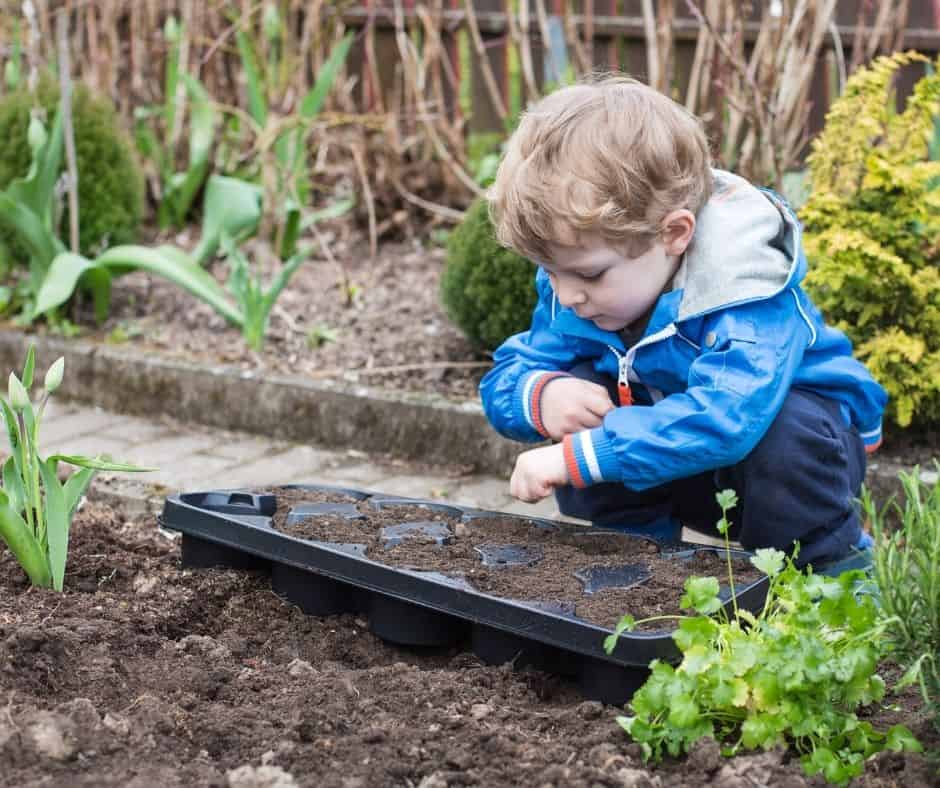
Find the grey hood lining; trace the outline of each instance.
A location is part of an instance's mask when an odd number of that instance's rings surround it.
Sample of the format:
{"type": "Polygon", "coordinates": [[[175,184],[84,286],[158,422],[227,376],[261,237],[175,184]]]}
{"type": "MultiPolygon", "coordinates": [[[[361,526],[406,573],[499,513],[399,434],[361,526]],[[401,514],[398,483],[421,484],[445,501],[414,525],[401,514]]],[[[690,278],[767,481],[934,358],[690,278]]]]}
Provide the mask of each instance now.
{"type": "Polygon", "coordinates": [[[789,214],[770,197],[739,176],[720,170],[714,170],[714,192],[707,204],[698,212],[695,232],[674,279],[674,288],[684,291],[676,320],[682,321],[731,304],[771,297],[786,287],[798,263],[799,227],[789,214]]]}

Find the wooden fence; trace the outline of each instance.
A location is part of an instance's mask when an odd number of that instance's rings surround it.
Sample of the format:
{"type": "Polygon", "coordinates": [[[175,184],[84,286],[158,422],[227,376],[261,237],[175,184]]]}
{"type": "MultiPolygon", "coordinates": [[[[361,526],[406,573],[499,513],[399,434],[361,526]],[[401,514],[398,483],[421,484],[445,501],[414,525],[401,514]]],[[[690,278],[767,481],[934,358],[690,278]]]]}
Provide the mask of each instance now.
{"type": "MultiPolygon", "coordinates": [[[[363,183],[408,162],[415,173],[440,168],[447,193],[479,194],[479,188],[468,173],[468,132],[503,132],[521,109],[551,83],[591,70],[623,70],[669,93],[703,116],[719,162],[763,183],[779,184],[783,173],[806,152],[804,128],[812,135],[823,123],[825,112],[853,67],[879,53],[910,47],[934,55],[940,51],[940,0],[751,0],[438,0],[32,0],[38,33],[32,56],[50,63],[55,59],[55,14],[68,13],[74,75],[111,96],[130,125],[135,109],[162,102],[167,58],[171,52],[180,58],[180,68],[199,77],[217,102],[246,108],[245,75],[235,33],[245,30],[261,64],[277,63],[266,76],[272,111],[289,114],[309,89],[334,44],[350,29],[356,36],[346,66],[330,98],[327,124],[360,129],[355,162],[363,183]],[[742,73],[702,70],[702,44],[710,35],[716,44],[704,58],[713,64],[736,55],[743,64],[755,49],[764,53],[790,29],[768,18],[795,19],[795,7],[812,9],[800,22],[809,30],[817,19],[830,19],[819,50],[805,60],[814,70],[775,82],[764,58],[757,78],[771,89],[764,106],[786,93],[791,103],[772,132],[746,108],[754,93],[742,88],[742,73]],[[164,29],[170,16],[180,21],[182,45],[171,43],[164,29]],[[369,158],[377,140],[383,158],[369,158]],[[279,9],[277,22],[271,30],[271,8],[279,9]],[[695,18],[694,9],[705,9],[706,17],[695,18]],[[737,79],[737,91],[727,89],[737,79]]],[[[28,37],[20,0],[0,0],[0,61],[6,61],[28,37]]],[[[925,66],[904,69],[897,88],[900,103],[925,66]]],[[[421,178],[415,175],[412,193],[395,186],[410,202],[420,204],[421,178]]],[[[181,132],[179,117],[170,133],[175,141],[181,132]]],[[[809,52],[780,46],[775,52],[809,52]]]]}
{"type": "MultiPolygon", "coordinates": [[[[346,0],[279,0],[286,20],[283,45],[297,56],[295,88],[302,91],[322,62],[328,45],[343,27],[361,32],[351,54],[348,73],[356,85],[342,109],[355,112],[377,112],[392,106],[399,86],[400,56],[395,37],[396,5],[416,42],[430,23],[449,59],[443,81],[449,112],[465,113],[471,130],[502,130],[505,116],[517,110],[527,95],[525,65],[539,88],[562,77],[569,68],[577,73],[587,68],[623,70],[643,80],[649,77],[646,40],[651,33],[642,12],[646,0],[369,0],[353,3],[346,0]],[[489,64],[489,75],[479,66],[484,56],[489,64]],[[526,41],[522,55],[513,44],[526,41]],[[467,25],[469,11],[476,23],[467,25]]],[[[73,62],[81,77],[112,96],[126,115],[136,106],[161,100],[162,75],[167,47],[162,27],[170,14],[187,21],[190,36],[187,57],[189,67],[201,75],[215,97],[233,100],[243,88],[233,34],[237,24],[260,26],[264,0],[32,0],[37,9],[44,57],[53,58],[54,11],[68,9],[72,18],[73,62]]],[[[868,39],[881,7],[900,5],[888,0],[838,0],[834,29],[830,33],[813,92],[812,126],[817,128],[836,88],[831,77],[837,56],[849,64],[859,59],[855,49],[861,33],[868,39]],[[869,11],[866,25],[858,26],[860,7],[869,11]]],[[[674,5],[671,34],[675,42],[671,87],[675,94],[684,95],[700,25],[682,1],[658,0],[653,10],[674,5]]],[[[928,53],[940,52],[940,0],[910,0],[901,45],[928,53]]],[[[23,33],[21,0],[0,0],[0,53],[5,58],[11,50],[15,29],[23,33]]],[[[759,1],[742,31],[746,42],[753,42],[758,30],[759,1]]],[[[882,51],[899,41],[882,41],[882,51]]],[[[917,75],[909,72],[904,79],[908,84],[917,75]]]]}
{"type": "MultiPolygon", "coordinates": [[[[623,71],[644,81],[650,81],[647,41],[651,33],[643,14],[643,0],[513,0],[438,0],[433,18],[446,48],[462,99],[453,110],[469,112],[469,128],[479,131],[503,129],[505,117],[518,109],[526,94],[525,78],[514,43],[526,39],[537,89],[560,79],[571,66],[578,74],[590,69],[623,71]],[[480,37],[476,43],[468,30],[468,5],[480,37]],[[480,65],[484,52],[495,85],[487,85],[487,77],[480,65]],[[506,14],[507,4],[516,8],[514,14],[506,14]],[[519,12],[528,6],[528,20],[519,12]]],[[[940,0],[911,0],[902,34],[891,30],[872,42],[880,10],[899,3],[867,0],[838,0],[834,25],[829,33],[812,92],[811,131],[820,129],[827,109],[838,90],[838,61],[853,65],[870,60],[871,56],[902,48],[935,55],[940,51],[940,0]]],[[[364,45],[353,57],[363,79],[362,103],[372,109],[383,104],[381,97],[395,92],[395,68],[388,66],[399,58],[394,36],[395,0],[374,0],[345,8],[341,17],[352,28],[376,27],[371,53],[364,45]]],[[[681,0],[675,4],[671,34],[675,46],[670,85],[673,96],[685,96],[701,25],[681,0]]],[[[903,100],[922,71],[922,66],[902,70],[898,86],[899,100],[903,100]]],[[[748,52],[759,31],[759,9],[757,3],[742,30],[748,52]]],[[[400,0],[405,24],[417,26],[422,4],[413,0],[400,0]]]]}

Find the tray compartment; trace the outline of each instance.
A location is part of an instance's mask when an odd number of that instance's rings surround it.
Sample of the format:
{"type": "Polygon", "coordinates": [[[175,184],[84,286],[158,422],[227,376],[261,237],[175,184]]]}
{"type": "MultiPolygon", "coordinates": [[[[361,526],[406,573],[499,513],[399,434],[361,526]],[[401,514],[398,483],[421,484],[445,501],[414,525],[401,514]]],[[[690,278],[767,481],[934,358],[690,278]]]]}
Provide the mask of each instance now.
{"type": "Polygon", "coordinates": [[[184,568],[198,569],[213,568],[224,568],[259,571],[270,571],[270,561],[240,550],[187,534],[183,534],[181,541],[181,563],[184,568]]]}
{"type": "Polygon", "coordinates": [[[271,569],[272,590],[278,595],[300,608],[306,615],[325,616],[358,612],[361,606],[359,589],[349,584],[312,572],[281,563],[273,563],[271,569]]]}
{"type": "Polygon", "coordinates": [[[467,626],[460,618],[442,613],[417,604],[374,592],[370,597],[368,612],[369,628],[372,633],[383,640],[397,645],[427,647],[443,647],[457,644],[465,637],[467,626]]]}

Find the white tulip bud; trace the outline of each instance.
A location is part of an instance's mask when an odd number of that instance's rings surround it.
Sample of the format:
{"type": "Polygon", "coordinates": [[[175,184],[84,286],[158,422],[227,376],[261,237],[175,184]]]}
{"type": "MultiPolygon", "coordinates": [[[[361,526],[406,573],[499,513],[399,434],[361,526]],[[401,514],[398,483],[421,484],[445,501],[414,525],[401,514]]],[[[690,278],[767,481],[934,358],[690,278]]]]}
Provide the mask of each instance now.
{"type": "Polygon", "coordinates": [[[167,19],[164,26],[164,35],[166,40],[170,43],[174,44],[179,42],[180,34],[180,27],[175,17],[171,15],[167,19]]]}
{"type": "Polygon", "coordinates": [[[8,393],[11,407],[15,412],[19,412],[27,408],[30,404],[30,400],[27,392],[23,385],[15,373],[11,372],[8,384],[8,393]]]}
{"type": "Polygon", "coordinates": [[[268,3],[265,7],[262,19],[262,25],[263,31],[268,41],[275,41],[279,35],[281,23],[280,16],[276,4],[272,3],[268,3]]]}
{"type": "Polygon", "coordinates": [[[34,113],[30,118],[27,134],[27,139],[33,158],[36,157],[48,139],[48,135],[44,124],[34,113]]]}
{"type": "Polygon", "coordinates": [[[46,374],[44,382],[44,386],[46,391],[51,394],[60,386],[63,378],[64,370],[64,357],[60,357],[51,365],[46,374]]]}

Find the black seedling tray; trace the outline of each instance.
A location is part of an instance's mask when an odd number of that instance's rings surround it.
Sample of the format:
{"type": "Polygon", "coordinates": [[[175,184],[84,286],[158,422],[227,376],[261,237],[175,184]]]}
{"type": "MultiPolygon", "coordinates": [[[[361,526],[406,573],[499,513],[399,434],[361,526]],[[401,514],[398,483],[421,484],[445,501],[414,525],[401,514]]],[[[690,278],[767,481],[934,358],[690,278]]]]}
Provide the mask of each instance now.
{"type": "MultiPolygon", "coordinates": [[[[511,660],[516,666],[529,665],[576,679],[584,696],[617,705],[625,703],[649,675],[648,665],[654,658],[676,663],[681,655],[668,631],[624,633],[610,656],[603,649],[604,638],[613,631],[577,617],[576,602],[547,599],[543,601],[514,600],[479,592],[461,577],[391,566],[368,558],[365,545],[317,541],[295,537],[272,528],[271,517],[276,511],[276,496],[242,489],[179,494],[166,499],[161,525],[182,533],[182,565],[193,568],[218,566],[269,571],[273,590],[305,611],[320,616],[354,612],[368,617],[371,632],[390,643],[411,646],[446,646],[466,643],[483,661],[497,665],[511,660]]],[[[419,499],[380,495],[353,489],[318,485],[286,485],[280,489],[347,494],[375,505],[416,504],[457,517],[468,523],[480,516],[510,517],[540,527],[589,535],[598,529],[419,499]]],[[[642,563],[615,567],[591,567],[578,575],[588,593],[592,587],[629,587],[647,580],[642,563]]],[[[482,562],[504,566],[506,571],[541,560],[538,545],[485,545],[478,549],[482,562]]],[[[386,543],[416,530],[444,545],[453,537],[445,524],[428,521],[385,528],[386,543]]],[[[767,577],[737,587],[737,606],[755,611],[763,604],[767,588],[767,577]]],[[[321,514],[353,514],[349,504],[300,504],[295,504],[288,517],[307,518],[321,514]]],[[[716,548],[682,542],[657,543],[660,556],[680,560],[700,552],[716,552],[716,548]]],[[[731,551],[736,558],[750,555],[744,551],[731,551]]],[[[725,588],[726,606],[731,604],[729,591],[725,588]]]]}

